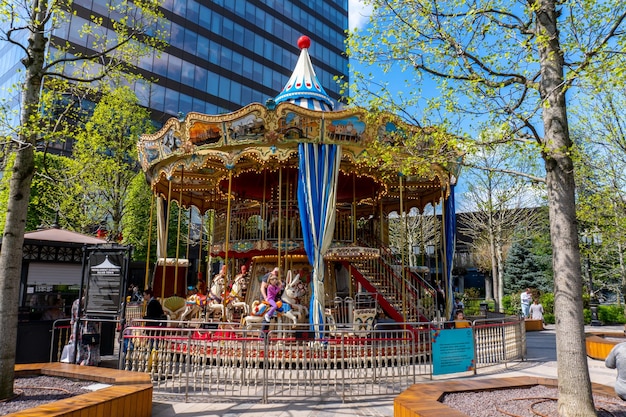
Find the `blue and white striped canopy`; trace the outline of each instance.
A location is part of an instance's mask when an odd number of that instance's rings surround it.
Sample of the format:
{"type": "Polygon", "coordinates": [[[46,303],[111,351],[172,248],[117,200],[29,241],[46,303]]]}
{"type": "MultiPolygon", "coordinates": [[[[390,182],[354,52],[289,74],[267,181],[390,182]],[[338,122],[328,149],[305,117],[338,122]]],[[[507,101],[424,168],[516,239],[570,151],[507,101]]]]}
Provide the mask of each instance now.
{"type": "Polygon", "coordinates": [[[274,100],[276,104],[283,102],[290,102],[305,108],[312,110],[331,111],[333,108],[333,102],[323,88],[316,75],[308,53],[308,48],[310,45],[310,39],[304,35],[298,41],[298,46],[302,49],[293,73],[283,89],[274,100]]]}
{"type": "Polygon", "coordinates": [[[313,288],[310,304],[310,323],[313,330],[320,331],[324,322],[324,256],[331,244],[335,225],[335,214],[337,187],[341,157],[341,145],[299,143],[299,164],[298,201],[305,249],[310,263],[313,267],[311,283],[313,288]]]}

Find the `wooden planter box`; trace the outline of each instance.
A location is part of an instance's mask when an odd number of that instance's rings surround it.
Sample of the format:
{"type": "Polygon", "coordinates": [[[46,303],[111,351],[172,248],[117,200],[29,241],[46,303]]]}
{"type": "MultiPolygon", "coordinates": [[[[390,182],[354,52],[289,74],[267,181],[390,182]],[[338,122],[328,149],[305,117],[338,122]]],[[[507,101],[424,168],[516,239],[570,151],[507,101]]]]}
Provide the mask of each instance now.
{"type": "Polygon", "coordinates": [[[127,416],[148,417],[152,416],[152,393],[153,387],[149,374],[104,368],[61,363],[35,363],[35,364],[15,365],[15,377],[21,377],[42,375],[92,381],[111,385],[113,386],[88,393],[52,402],[36,407],[6,415],[5,417],[62,417],[118,417],[127,416]]]}

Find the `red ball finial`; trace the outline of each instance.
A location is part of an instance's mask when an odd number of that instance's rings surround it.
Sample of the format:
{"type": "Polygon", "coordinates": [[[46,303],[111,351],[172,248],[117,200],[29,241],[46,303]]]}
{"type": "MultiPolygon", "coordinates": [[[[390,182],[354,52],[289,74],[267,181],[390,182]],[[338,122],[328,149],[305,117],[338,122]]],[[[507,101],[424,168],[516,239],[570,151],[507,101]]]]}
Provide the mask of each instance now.
{"type": "Polygon", "coordinates": [[[311,41],[309,37],[304,35],[300,37],[297,42],[297,46],[301,49],[307,49],[310,47],[311,41]]]}

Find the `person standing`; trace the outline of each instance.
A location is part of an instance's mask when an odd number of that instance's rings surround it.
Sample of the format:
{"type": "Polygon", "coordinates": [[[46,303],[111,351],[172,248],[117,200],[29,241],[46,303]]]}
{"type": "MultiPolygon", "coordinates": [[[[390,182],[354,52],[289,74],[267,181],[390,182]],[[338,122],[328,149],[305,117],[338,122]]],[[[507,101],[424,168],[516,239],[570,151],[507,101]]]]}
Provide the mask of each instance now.
{"type": "Polygon", "coordinates": [[[522,292],[520,296],[521,302],[522,314],[524,318],[529,318],[529,312],[530,306],[532,299],[532,295],[529,287],[524,292],[522,292]]]}
{"type": "Polygon", "coordinates": [[[612,369],[617,369],[617,377],[614,389],[618,397],[626,401],[626,342],[622,342],[614,346],[609,353],[605,361],[605,367],[612,369]]]}
{"type": "Polygon", "coordinates": [[[278,308],[277,302],[280,293],[283,289],[282,283],[276,275],[271,275],[268,280],[268,285],[266,291],[266,300],[271,307],[267,312],[264,317],[265,321],[268,323],[278,308]]]}
{"type": "MultiPolygon", "coordinates": [[[[147,303],[146,308],[146,312],[143,319],[150,320],[162,320],[166,317],[164,313],[163,309],[159,301],[154,297],[152,288],[149,288],[144,291],[143,296],[147,303]]],[[[155,325],[162,326],[162,322],[155,325]]]]}
{"type": "Polygon", "coordinates": [[[541,320],[543,323],[543,318],[544,310],[542,306],[535,297],[532,305],[530,306],[529,310],[530,314],[530,318],[533,320],[541,320]]]}
{"type": "Polygon", "coordinates": [[[74,301],[72,305],[70,323],[72,330],[72,334],[70,338],[77,346],[75,363],[81,365],[98,366],[101,360],[99,343],[83,343],[83,334],[99,334],[99,325],[84,318],[85,296],[74,301]]]}

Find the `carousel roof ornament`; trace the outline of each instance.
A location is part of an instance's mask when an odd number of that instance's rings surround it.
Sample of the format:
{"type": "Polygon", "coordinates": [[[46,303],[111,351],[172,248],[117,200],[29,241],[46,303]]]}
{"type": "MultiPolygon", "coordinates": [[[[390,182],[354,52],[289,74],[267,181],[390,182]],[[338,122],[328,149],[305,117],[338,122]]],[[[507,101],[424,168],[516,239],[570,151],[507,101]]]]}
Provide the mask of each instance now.
{"type": "Polygon", "coordinates": [[[301,51],[297,64],[292,75],[283,89],[274,100],[276,104],[283,102],[290,102],[300,106],[312,110],[333,111],[333,103],[330,98],[321,85],[316,75],[308,52],[311,42],[310,38],[306,36],[301,36],[298,40],[297,44],[301,51]]]}

